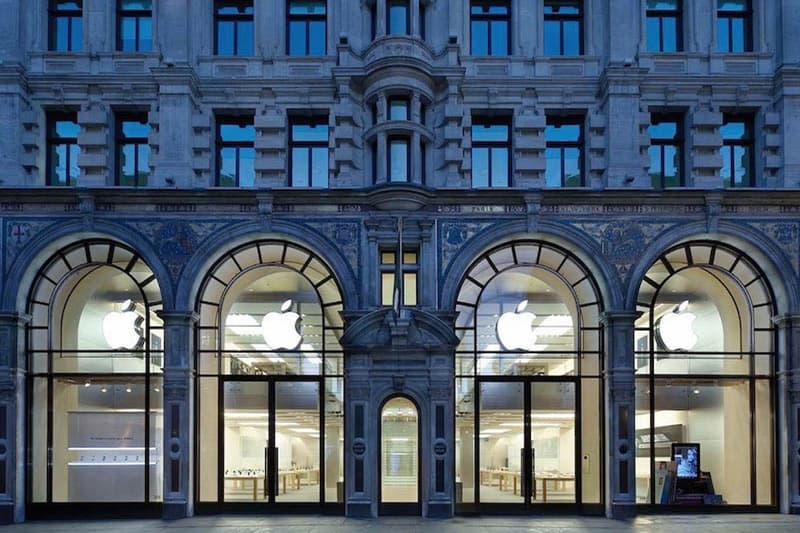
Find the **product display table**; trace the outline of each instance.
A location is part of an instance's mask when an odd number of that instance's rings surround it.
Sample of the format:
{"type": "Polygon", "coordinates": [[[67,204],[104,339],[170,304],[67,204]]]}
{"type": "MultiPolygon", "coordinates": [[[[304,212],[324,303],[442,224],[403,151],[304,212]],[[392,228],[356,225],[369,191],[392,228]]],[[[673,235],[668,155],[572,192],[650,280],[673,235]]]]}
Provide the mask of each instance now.
{"type": "Polygon", "coordinates": [[[534,477],[533,498],[536,499],[537,495],[537,483],[542,482],[542,501],[547,503],[547,496],[548,482],[552,482],[554,488],[556,489],[564,487],[567,482],[575,482],[575,475],[537,475],[534,477]]]}
{"type": "Polygon", "coordinates": [[[258,490],[259,480],[265,479],[263,476],[253,475],[226,475],[225,478],[226,481],[233,481],[238,483],[243,484],[248,481],[252,481],[252,492],[254,501],[258,499],[258,490]]]}

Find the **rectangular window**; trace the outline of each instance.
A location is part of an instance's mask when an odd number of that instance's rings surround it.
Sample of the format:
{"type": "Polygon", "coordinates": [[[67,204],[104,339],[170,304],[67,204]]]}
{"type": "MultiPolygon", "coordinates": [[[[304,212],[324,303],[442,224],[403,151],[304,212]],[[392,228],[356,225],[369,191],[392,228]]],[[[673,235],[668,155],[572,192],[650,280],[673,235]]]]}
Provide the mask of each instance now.
{"type": "Polygon", "coordinates": [[[750,0],[717,0],[717,36],[719,52],[738,53],[752,51],[752,8],[750,0]]]}
{"type": "Polygon", "coordinates": [[[576,56],[582,54],[582,0],[545,0],[544,11],[544,47],[545,55],[554,56],[576,56]]]}
{"type": "Polygon", "coordinates": [[[47,170],[46,183],[50,186],[66,186],[75,185],[79,174],[79,169],[77,165],[80,151],[77,141],[80,128],[77,122],[77,111],[69,112],[52,112],[47,115],[47,170]]]}
{"type": "Polygon", "coordinates": [[[252,0],[216,0],[214,5],[215,31],[215,53],[219,55],[248,56],[253,54],[254,46],[253,21],[254,13],[252,0]]]}
{"type": "Polygon", "coordinates": [[[294,56],[326,55],[326,0],[290,0],[288,8],[288,54],[294,56]]]}
{"type": "Polygon", "coordinates": [[[148,186],[150,148],[148,139],[150,131],[146,113],[122,113],[117,115],[116,120],[117,170],[116,185],[127,186],[148,186]]]}
{"type": "Polygon", "coordinates": [[[753,116],[744,114],[723,113],[723,124],[720,129],[723,145],[721,149],[722,161],[721,175],[723,180],[723,187],[751,187],[755,185],[753,156],[754,150],[753,116]]]}
{"type": "Polygon", "coordinates": [[[510,157],[511,151],[510,128],[510,117],[479,117],[473,117],[471,130],[472,142],[472,188],[487,187],[508,187],[510,183],[510,157]]]}
{"type": "Polygon", "coordinates": [[[406,35],[410,34],[410,9],[408,0],[387,0],[386,6],[387,16],[387,35],[406,35]]]}
{"type": "Polygon", "coordinates": [[[678,52],[683,50],[682,35],[682,0],[647,0],[646,26],[647,52],[678,52]]]}
{"type": "Polygon", "coordinates": [[[48,34],[49,50],[54,51],[81,51],[83,47],[82,8],[82,0],[49,0],[49,30],[48,34]]]}
{"type": "Polygon", "coordinates": [[[226,187],[254,187],[255,177],[254,165],[255,155],[254,143],[255,137],[255,132],[252,115],[238,115],[236,116],[218,116],[216,120],[217,124],[217,186],[226,187]]]}
{"type": "Polygon", "coordinates": [[[401,265],[397,265],[397,249],[386,247],[380,251],[381,299],[381,306],[393,306],[397,267],[399,266],[403,279],[403,306],[416,306],[418,299],[418,286],[417,282],[419,266],[419,253],[415,250],[403,249],[401,265]]]}
{"type": "Polygon", "coordinates": [[[685,185],[682,170],[683,143],[682,118],[679,114],[672,114],[652,113],[651,118],[651,123],[649,127],[650,143],[649,151],[651,181],[654,188],[675,187],[685,185]]]}
{"type": "Polygon", "coordinates": [[[329,131],[327,114],[308,117],[292,117],[290,124],[290,151],[291,155],[289,172],[290,176],[290,187],[328,187],[329,131]]]}
{"type": "Polygon", "coordinates": [[[393,97],[388,100],[389,110],[389,120],[409,120],[409,102],[407,98],[399,97],[393,97]]]}
{"type": "Polygon", "coordinates": [[[475,0],[471,1],[470,20],[471,44],[471,54],[478,56],[505,56],[510,54],[510,20],[511,14],[509,2],[501,0],[475,0]]]}
{"type": "Polygon", "coordinates": [[[583,133],[583,116],[578,115],[556,116],[549,115],[547,119],[547,124],[545,133],[546,147],[545,154],[546,160],[545,181],[547,187],[576,187],[583,186],[582,163],[584,146],[583,133]]]}
{"type": "Polygon", "coordinates": [[[404,136],[392,136],[388,138],[389,157],[388,166],[388,174],[390,182],[409,182],[410,157],[409,144],[409,139],[404,136]]]}
{"type": "Polygon", "coordinates": [[[125,52],[148,52],[152,50],[152,0],[118,0],[117,21],[117,50],[125,52]]]}

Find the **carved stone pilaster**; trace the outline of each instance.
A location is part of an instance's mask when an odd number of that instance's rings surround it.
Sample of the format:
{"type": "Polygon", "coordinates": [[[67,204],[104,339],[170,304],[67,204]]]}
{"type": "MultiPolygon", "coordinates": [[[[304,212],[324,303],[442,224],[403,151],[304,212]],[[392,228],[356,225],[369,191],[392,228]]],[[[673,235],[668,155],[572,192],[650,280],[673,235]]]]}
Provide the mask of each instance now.
{"type": "Polygon", "coordinates": [[[199,316],[193,312],[162,311],[158,314],[164,321],[165,343],[163,383],[164,407],[164,495],[163,516],[167,519],[176,519],[191,516],[193,499],[191,491],[193,484],[191,479],[193,450],[192,449],[193,405],[191,392],[194,384],[194,372],[192,363],[194,359],[194,328],[199,316]]]}
{"type": "Polygon", "coordinates": [[[606,447],[607,453],[606,498],[606,515],[611,518],[628,518],[635,514],[635,448],[634,437],[635,417],[634,334],[634,323],[641,313],[624,310],[616,310],[603,313],[601,321],[605,329],[606,371],[606,447]]]}
{"type": "Polygon", "coordinates": [[[778,341],[776,362],[778,398],[776,415],[777,421],[776,435],[778,439],[779,449],[786,452],[779,454],[778,472],[788,472],[787,476],[781,480],[781,499],[778,503],[782,512],[800,514],[800,428],[797,423],[800,419],[800,313],[779,315],[773,319],[778,332],[778,341]]]}

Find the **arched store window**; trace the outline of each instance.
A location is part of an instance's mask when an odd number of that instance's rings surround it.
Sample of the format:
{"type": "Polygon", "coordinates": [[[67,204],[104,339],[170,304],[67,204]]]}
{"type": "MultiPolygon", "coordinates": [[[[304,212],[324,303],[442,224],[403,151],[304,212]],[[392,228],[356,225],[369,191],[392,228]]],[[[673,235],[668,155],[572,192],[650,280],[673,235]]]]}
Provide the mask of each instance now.
{"type": "Polygon", "coordinates": [[[27,311],[32,318],[28,328],[28,346],[30,406],[29,430],[30,448],[29,462],[30,498],[33,505],[55,503],[157,502],[162,500],[163,484],[162,469],[163,415],[162,402],[163,324],[157,313],[162,307],[159,285],[153,272],[140,255],[128,246],[109,240],[94,239],[75,243],[57,251],[37,272],[28,297],[27,311]]]}
{"type": "Polygon", "coordinates": [[[245,244],[222,256],[210,269],[201,286],[196,306],[200,318],[197,330],[198,405],[199,451],[199,503],[316,504],[341,501],[343,477],[342,443],[343,359],[339,339],[343,332],[341,291],[333,272],[321,258],[301,246],[277,240],[264,240],[245,244]]]}
{"type": "Polygon", "coordinates": [[[601,496],[601,373],[602,365],[600,317],[603,307],[597,283],[581,260],[560,247],[543,241],[527,240],[501,245],[486,252],[473,263],[462,280],[456,303],[456,332],[461,341],[456,356],[456,493],[462,495],[459,503],[463,509],[513,504],[521,506],[599,503],[601,496]]]}
{"type": "Polygon", "coordinates": [[[639,289],[637,306],[642,315],[636,322],[635,342],[636,390],[636,495],[638,504],[653,505],[692,504],[740,506],[774,505],[774,330],[771,318],[775,315],[774,299],[767,278],[755,262],[729,245],[706,240],[678,245],[664,253],[648,270],[639,289]]]}

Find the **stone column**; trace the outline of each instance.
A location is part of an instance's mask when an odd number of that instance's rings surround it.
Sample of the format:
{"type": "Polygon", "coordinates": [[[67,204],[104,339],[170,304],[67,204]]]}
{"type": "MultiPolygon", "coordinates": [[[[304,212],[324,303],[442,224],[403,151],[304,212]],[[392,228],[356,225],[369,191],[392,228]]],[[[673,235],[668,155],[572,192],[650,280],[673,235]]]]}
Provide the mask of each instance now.
{"type": "MultiPolygon", "coordinates": [[[[649,179],[646,173],[647,159],[642,155],[640,140],[640,123],[638,110],[640,102],[639,77],[641,71],[632,67],[611,67],[606,70],[603,81],[606,98],[606,112],[608,119],[606,136],[608,145],[605,152],[607,160],[606,175],[606,186],[615,188],[624,187],[645,187],[649,185],[649,179]]],[[[588,181],[590,175],[587,171],[586,176],[588,181]]],[[[590,165],[589,171],[595,165],[590,165]]]]}
{"type": "Polygon", "coordinates": [[[410,18],[409,31],[410,35],[419,38],[420,36],[420,0],[411,0],[410,5],[410,12],[409,14],[410,18]]]}
{"type": "Polygon", "coordinates": [[[163,518],[168,519],[178,519],[193,515],[192,473],[193,453],[193,408],[192,393],[194,385],[194,325],[199,317],[193,311],[163,311],[158,315],[164,320],[165,340],[163,387],[164,432],[163,453],[164,487],[163,518]]]}
{"type": "Polygon", "coordinates": [[[376,4],[375,37],[376,39],[380,37],[385,36],[387,32],[386,23],[387,11],[386,0],[375,0],[376,4]]]}
{"type": "Polygon", "coordinates": [[[635,446],[634,439],[635,415],[634,346],[634,322],[640,313],[626,310],[613,310],[603,313],[601,318],[605,333],[606,373],[605,387],[606,407],[605,413],[606,423],[606,515],[610,518],[628,518],[635,515],[635,446]]]}
{"type": "Polygon", "coordinates": [[[24,325],[30,320],[29,316],[13,312],[0,312],[0,424],[0,491],[0,525],[23,521],[25,513],[25,465],[24,461],[25,441],[25,380],[24,325]]]}
{"type": "Polygon", "coordinates": [[[779,450],[776,475],[779,486],[778,493],[780,497],[778,504],[782,513],[800,514],[800,426],[800,352],[800,313],[782,315],[774,319],[778,332],[776,367],[777,376],[776,435],[779,450]]]}

